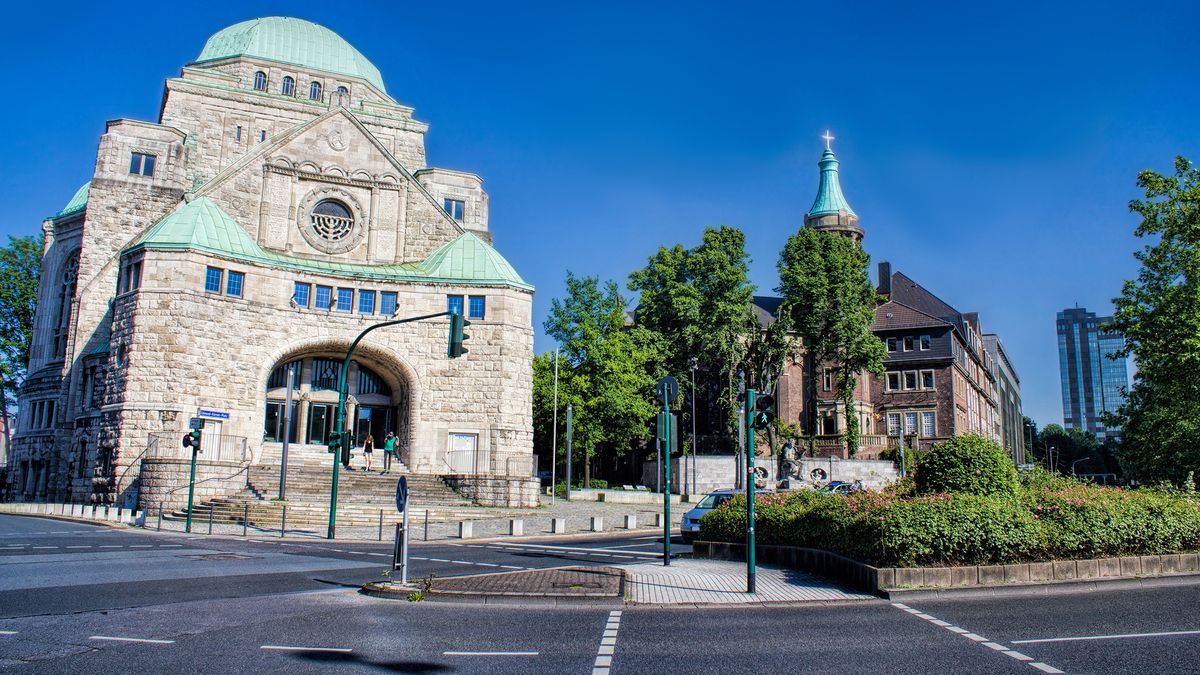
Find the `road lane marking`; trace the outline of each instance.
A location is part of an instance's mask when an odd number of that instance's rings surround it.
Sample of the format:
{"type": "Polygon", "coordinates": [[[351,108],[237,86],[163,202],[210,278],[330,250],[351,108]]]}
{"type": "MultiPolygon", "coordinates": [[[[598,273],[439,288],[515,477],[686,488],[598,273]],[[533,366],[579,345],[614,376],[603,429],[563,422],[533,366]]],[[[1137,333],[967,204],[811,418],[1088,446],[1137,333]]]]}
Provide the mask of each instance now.
{"type": "MultiPolygon", "coordinates": [[[[1030,657],[1024,654],[1008,648],[1004,644],[992,641],[985,637],[953,625],[901,603],[890,603],[894,607],[961,636],[983,646],[1025,663],[1038,670],[1047,673],[1063,673],[1063,671],[1042,662],[1036,662],[1030,657]]],[[[1059,639],[1013,641],[1014,644],[1026,642],[1050,642],[1059,641],[1059,639]]],[[[1098,638],[1067,638],[1071,639],[1100,639],[1098,638]]],[[[1200,631],[1189,631],[1186,633],[1200,633],[1200,631]]]]}
{"type": "Polygon", "coordinates": [[[122,548],[122,545],[100,545],[99,548],[122,548]]]}
{"type": "Polygon", "coordinates": [[[1188,630],[1186,631],[1175,631],[1150,633],[1122,634],[1091,636],[1037,639],[1017,640],[1012,641],[1013,644],[1048,643],[1053,642],[1082,641],[1152,637],[1168,636],[1189,635],[1200,634],[1200,630],[1188,630]]]}
{"type": "Polygon", "coordinates": [[[263,645],[259,648],[265,650],[290,651],[330,652],[333,653],[350,653],[353,649],[347,648],[309,647],[305,646],[266,645],[263,645]]]}
{"type": "Polygon", "coordinates": [[[111,636],[105,636],[95,635],[89,637],[90,640],[111,641],[158,644],[174,644],[175,640],[165,640],[141,638],[135,638],[111,636]]]}
{"type": "Polygon", "coordinates": [[[480,652],[454,651],[443,651],[442,656],[464,656],[475,657],[473,656],[490,657],[515,656],[524,657],[539,656],[539,652],[534,651],[524,652],[511,651],[511,652],[494,651],[480,652]]]}
{"type": "Polygon", "coordinates": [[[523,551],[528,552],[528,549],[541,550],[549,552],[557,551],[572,552],[583,552],[595,555],[604,554],[622,556],[628,556],[632,554],[633,557],[646,558],[661,558],[662,554],[649,552],[643,553],[632,552],[625,550],[619,550],[599,548],[577,547],[531,544],[507,544],[508,550],[523,551]]]}
{"type": "Polygon", "coordinates": [[[621,610],[611,610],[609,614],[593,666],[592,675],[609,675],[612,664],[612,659],[615,649],[622,612],[621,610]]]}
{"type": "Polygon", "coordinates": [[[92,548],[92,546],[90,545],[69,545],[71,546],[66,546],[67,549],[81,549],[92,548]]]}
{"type": "Polygon", "coordinates": [[[0,635],[14,635],[18,634],[18,631],[17,631],[0,630],[0,635]]]}

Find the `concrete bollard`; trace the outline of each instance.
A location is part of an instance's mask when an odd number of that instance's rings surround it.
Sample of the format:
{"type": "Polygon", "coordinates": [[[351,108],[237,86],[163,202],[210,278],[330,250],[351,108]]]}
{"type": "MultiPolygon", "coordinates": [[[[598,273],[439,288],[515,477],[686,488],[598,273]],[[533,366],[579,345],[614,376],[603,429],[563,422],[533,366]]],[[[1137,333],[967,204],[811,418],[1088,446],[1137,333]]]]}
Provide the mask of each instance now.
{"type": "Polygon", "coordinates": [[[509,524],[509,536],[523,536],[523,520],[519,519],[510,519],[509,524]]]}
{"type": "Polygon", "coordinates": [[[566,532],[566,518],[552,518],[552,532],[555,534],[562,534],[566,532]]]}
{"type": "Polygon", "coordinates": [[[630,530],[637,529],[637,516],[634,514],[629,514],[624,516],[624,529],[630,530]]]}
{"type": "Polygon", "coordinates": [[[591,532],[600,532],[604,531],[604,521],[603,517],[593,516],[590,518],[591,524],[591,532]]]}
{"type": "Polygon", "coordinates": [[[459,538],[464,539],[473,538],[473,521],[460,521],[459,526],[459,538]]]}

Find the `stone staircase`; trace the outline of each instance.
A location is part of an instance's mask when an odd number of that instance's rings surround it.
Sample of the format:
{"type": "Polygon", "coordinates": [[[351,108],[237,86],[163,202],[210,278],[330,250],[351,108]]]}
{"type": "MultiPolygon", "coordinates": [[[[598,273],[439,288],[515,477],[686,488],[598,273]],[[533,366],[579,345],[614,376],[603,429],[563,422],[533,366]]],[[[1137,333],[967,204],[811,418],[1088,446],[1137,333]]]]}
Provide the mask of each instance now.
{"type": "MultiPolygon", "coordinates": [[[[263,457],[268,463],[252,464],[249,469],[247,484],[242,494],[205,501],[194,505],[193,521],[207,522],[211,512],[212,522],[220,524],[247,524],[254,527],[279,528],[286,523],[288,528],[310,526],[315,527],[327,524],[333,459],[327,453],[305,452],[295,454],[289,453],[285,501],[277,501],[281,468],[268,456],[263,457]]],[[[355,456],[353,462],[354,470],[339,469],[337,525],[346,527],[377,526],[382,515],[384,523],[393,523],[399,517],[395,507],[395,491],[398,478],[402,473],[408,478],[410,519],[434,522],[500,518],[512,515],[511,511],[478,506],[449,487],[437,475],[409,473],[402,463],[393,462],[389,475],[381,473],[382,461],[376,461],[374,472],[363,471],[361,456],[355,456]]],[[[162,514],[165,520],[186,520],[186,509],[162,514]]]]}

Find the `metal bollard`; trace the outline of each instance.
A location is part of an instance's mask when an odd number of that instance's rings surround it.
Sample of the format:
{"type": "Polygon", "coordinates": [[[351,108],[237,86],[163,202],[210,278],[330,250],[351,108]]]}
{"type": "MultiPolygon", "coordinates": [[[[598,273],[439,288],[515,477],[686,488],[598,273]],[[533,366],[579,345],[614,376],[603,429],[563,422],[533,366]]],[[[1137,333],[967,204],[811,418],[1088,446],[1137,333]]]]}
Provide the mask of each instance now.
{"type": "Polygon", "coordinates": [[[244,537],[248,536],[248,504],[244,504],[243,529],[243,535],[244,537]]]}
{"type": "Polygon", "coordinates": [[[429,510],[430,509],[426,508],[424,522],[424,541],[428,541],[429,537],[429,510]]]}
{"type": "Polygon", "coordinates": [[[378,533],[377,540],[382,541],[383,514],[383,509],[379,510],[378,527],[378,533]]]}
{"type": "Polygon", "coordinates": [[[211,535],[213,527],[213,513],[214,509],[210,506],[208,514],[208,534],[211,535]]]}
{"type": "Polygon", "coordinates": [[[285,504],[282,509],[281,524],[280,536],[282,539],[285,535],[286,527],[286,523],[287,505],[285,504]]]}

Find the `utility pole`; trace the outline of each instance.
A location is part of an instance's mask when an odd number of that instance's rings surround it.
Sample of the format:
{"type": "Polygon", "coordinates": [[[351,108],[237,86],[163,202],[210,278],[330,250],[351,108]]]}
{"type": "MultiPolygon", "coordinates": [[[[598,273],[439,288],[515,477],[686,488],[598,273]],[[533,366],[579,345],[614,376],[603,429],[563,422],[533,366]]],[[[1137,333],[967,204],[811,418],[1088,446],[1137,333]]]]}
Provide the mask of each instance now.
{"type": "Polygon", "coordinates": [[[566,482],[565,497],[567,501],[570,501],[572,473],[572,427],[573,405],[568,403],[567,410],[566,432],[567,436],[566,459],[566,482]]]}
{"type": "Polygon", "coordinates": [[[552,503],[554,502],[556,485],[557,447],[557,413],[558,391],[559,363],[559,349],[556,347],[555,356],[555,370],[553,411],[552,434],[552,455],[551,460],[552,466],[551,487],[550,494],[552,503]]]}
{"type": "MultiPolygon", "coordinates": [[[[752,424],[744,424],[748,427],[746,484],[747,506],[746,547],[747,573],[747,593],[754,594],[756,589],[755,528],[755,471],[753,459],[754,453],[754,429],[752,424]]],[[[754,415],[756,392],[752,389],[748,389],[745,406],[750,415],[754,415]]]]}
{"type": "Polygon", "coordinates": [[[286,385],[286,394],[284,412],[283,440],[281,454],[280,484],[278,494],[279,500],[285,501],[290,430],[291,426],[291,409],[293,401],[294,368],[289,364],[285,366],[287,372],[286,385]]]}

